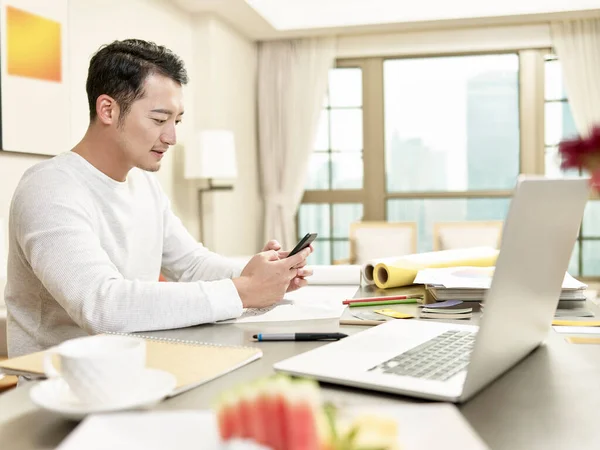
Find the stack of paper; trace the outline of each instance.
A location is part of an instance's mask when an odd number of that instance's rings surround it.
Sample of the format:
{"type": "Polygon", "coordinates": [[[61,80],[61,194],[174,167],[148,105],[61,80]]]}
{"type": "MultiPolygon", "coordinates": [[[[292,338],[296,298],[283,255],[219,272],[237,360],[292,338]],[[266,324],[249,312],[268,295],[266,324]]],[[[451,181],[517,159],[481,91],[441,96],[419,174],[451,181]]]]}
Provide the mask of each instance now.
{"type": "Polygon", "coordinates": [[[459,300],[449,300],[443,302],[425,305],[419,305],[420,309],[419,318],[438,319],[470,319],[472,316],[472,308],[462,304],[463,302],[459,300]]]}
{"type": "MultiPolygon", "coordinates": [[[[465,266],[463,267],[427,269],[420,270],[415,279],[415,283],[425,285],[432,298],[437,301],[459,299],[465,301],[483,301],[485,291],[490,288],[494,267],[475,267],[465,266]]],[[[565,272],[560,299],[562,301],[586,301],[584,293],[587,285],[577,280],[565,272]]]]}

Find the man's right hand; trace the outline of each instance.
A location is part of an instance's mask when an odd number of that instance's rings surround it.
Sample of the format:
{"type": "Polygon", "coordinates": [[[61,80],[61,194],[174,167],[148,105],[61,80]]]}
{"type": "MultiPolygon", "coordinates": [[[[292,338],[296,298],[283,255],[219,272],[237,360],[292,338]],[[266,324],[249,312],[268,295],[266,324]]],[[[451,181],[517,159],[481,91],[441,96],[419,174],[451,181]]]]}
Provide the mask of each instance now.
{"type": "Polygon", "coordinates": [[[285,293],[292,279],[296,278],[298,269],[294,268],[302,264],[312,251],[308,248],[288,258],[280,259],[276,251],[272,250],[259,253],[250,260],[243,270],[240,277],[232,280],[240,296],[244,308],[260,308],[270,306],[283,299],[285,293]]]}

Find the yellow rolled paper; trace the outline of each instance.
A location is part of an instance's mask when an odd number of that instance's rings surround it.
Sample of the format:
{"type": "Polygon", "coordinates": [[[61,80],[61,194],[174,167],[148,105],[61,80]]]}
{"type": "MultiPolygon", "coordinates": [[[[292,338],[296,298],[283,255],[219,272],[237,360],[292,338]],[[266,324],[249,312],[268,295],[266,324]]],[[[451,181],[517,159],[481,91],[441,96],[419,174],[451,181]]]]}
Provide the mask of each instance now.
{"type": "Polygon", "coordinates": [[[399,258],[394,261],[381,262],[376,265],[373,272],[374,281],[378,288],[383,289],[404,286],[412,284],[419,270],[430,268],[440,268],[466,266],[489,267],[495,265],[499,251],[491,247],[474,247],[469,248],[439,251],[409,255],[399,258]]]}

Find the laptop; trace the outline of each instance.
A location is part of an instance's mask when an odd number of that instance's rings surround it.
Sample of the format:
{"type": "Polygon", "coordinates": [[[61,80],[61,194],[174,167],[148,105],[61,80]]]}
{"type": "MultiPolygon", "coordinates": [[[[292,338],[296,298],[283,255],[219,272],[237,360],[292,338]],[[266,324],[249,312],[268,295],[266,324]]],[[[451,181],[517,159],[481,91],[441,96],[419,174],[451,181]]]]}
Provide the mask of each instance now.
{"type": "Polygon", "coordinates": [[[539,346],[548,334],[559,299],[563,280],[578,233],[589,191],[589,180],[584,178],[568,179],[549,179],[541,177],[521,176],[518,180],[504,226],[500,251],[490,288],[485,295],[485,313],[478,326],[473,325],[435,322],[428,320],[394,320],[274,364],[275,371],[314,378],[320,381],[435,400],[464,402],[509,369],[539,346]]]}

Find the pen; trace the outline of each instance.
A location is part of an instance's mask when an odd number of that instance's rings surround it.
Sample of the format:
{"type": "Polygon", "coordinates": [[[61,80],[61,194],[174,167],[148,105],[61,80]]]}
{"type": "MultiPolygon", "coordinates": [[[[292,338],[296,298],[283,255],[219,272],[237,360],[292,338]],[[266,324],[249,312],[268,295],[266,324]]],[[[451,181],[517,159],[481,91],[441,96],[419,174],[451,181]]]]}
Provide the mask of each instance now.
{"type": "Polygon", "coordinates": [[[350,307],[358,307],[369,306],[384,305],[401,304],[405,304],[418,303],[418,299],[413,299],[397,300],[377,301],[351,303],[347,305],[350,307]]]}
{"type": "Polygon", "coordinates": [[[369,326],[374,326],[382,324],[386,322],[386,320],[363,320],[359,319],[355,320],[351,319],[341,319],[339,323],[341,325],[348,325],[369,326]]]}
{"type": "MultiPolygon", "coordinates": [[[[374,297],[356,298],[344,300],[342,303],[346,305],[354,303],[367,302],[380,301],[397,300],[422,299],[423,295],[414,294],[412,295],[404,295],[388,296],[374,297]]],[[[414,303],[412,302],[406,302],[409,303],[414,303]]]]}
{"type": "Polygon", "coordinates": [[[252,336],[258,341],[309,341],[332,340],[338,340],[347,336],[346,334],[340,333],[279,333],[273,334],[261,333],[252,336]]]}

